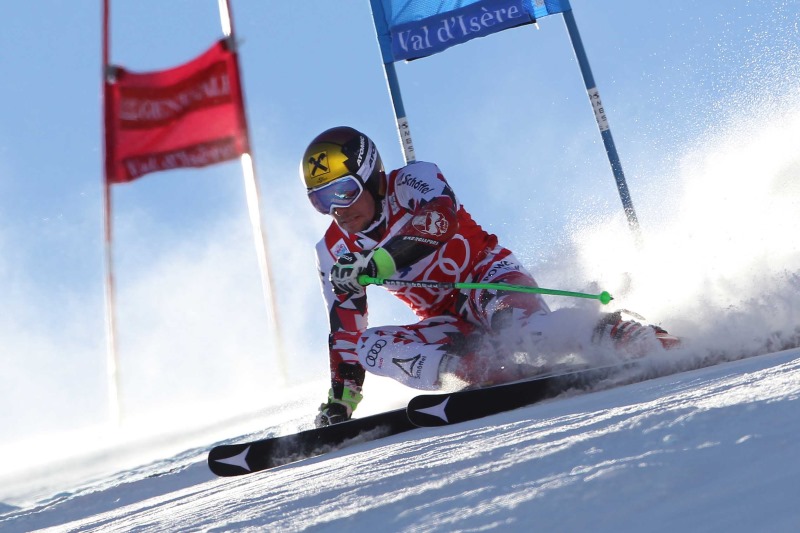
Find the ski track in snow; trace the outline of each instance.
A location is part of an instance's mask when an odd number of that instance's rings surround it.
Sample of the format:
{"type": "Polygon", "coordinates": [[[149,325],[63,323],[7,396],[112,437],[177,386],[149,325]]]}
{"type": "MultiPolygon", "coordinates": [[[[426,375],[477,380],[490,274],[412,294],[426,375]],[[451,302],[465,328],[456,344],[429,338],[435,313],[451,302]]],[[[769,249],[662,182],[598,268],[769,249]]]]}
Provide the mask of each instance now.
{"type": "Polygon", "coordinates": [[[171,458],[108,476],[93,484],[0,516],[0,528],[4,531],[240,531],[468,531],[498,530],[583,531],[666,531],[787,532],[800,530],[797,446],[800,429],[797,400],[800,395],[800,349],[793,349],[605,390],[558,399],[476,421],[440,428],[429,428],[361,444],[266,472],[238,478],[215,478],[205,466],[205,447],[190,449],[171,458]]]}

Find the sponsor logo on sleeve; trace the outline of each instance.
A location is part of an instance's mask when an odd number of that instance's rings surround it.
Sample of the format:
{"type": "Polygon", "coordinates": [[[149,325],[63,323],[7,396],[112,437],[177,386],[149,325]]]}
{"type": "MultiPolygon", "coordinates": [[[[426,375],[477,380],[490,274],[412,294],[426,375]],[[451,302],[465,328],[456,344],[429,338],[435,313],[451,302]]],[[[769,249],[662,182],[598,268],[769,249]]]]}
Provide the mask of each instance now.
{"type": "Polygon", "coordinates": [[[434,191],[432,186],[426,182],[408,173],[404,173],[397,182],[397,186],[406,186],[423,194],[428,194],[434,191]]]}
{"type": "Polygon", "coordinates": [[[426,234],[434,236],[440,236],[446,234],[449,227],[449,222],[439,211],[433,211],[414,217],[412,220],[412,225],[419,231],[426,234]]]}

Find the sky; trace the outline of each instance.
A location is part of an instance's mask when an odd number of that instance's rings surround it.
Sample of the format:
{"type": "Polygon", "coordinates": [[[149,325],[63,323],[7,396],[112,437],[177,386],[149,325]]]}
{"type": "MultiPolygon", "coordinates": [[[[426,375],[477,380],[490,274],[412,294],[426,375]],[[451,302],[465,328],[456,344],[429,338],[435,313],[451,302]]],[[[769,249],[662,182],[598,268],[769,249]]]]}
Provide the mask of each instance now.
{"type": "MultiPolygon", "coordinates": [[[[795,349],[581,395],[569,395],[498,415],[446,427],[421,429],[336,450],[327,454],[267,471],[235,478],[216,478],[205,465],[206,449],[195,444],[208,436],[186,436],[173,452],[158,454],[165,443],[147,442],[151,460],[84,479],[44,498],[41,479],[27,480],[29,493],[5,482],[0,488],[0,527],[7,532],[248,531],[412,531],[419,532],[494,531],[693,532],[702,533],[797,532],[800,522],[797,506],[800,463],[794,459],[800,423],[796,415],[800,396],[800,350],[795,349]]],[[[102,457],[90,456],[63,465],[57,473],[83,475],[102,457]]],[[[261,429],[256,435],[273,434],[281,425],[261,429]]]]}
{"type": "MultiPolygon", "coordinates": [[[[706,349],[753,351],[791,335],[798,322],[800,161],[795,141],[800,133],[800,1],[664,3],[574,0],[572,4],[643,230],[643,249],[634,246],[561,16],[464,44],[432,57],[396,66],[418,159],[436,161],[473,217],[524,261],[542,286],[567,290],[604,289],[616,295],[615,306],[632,309],[681,336],[694,338],[706,349]]],[[[398,168],[403,162],[367,1],[247,2],[232,0],[256,171],[260,187],[282,339],[279,346],[262,293],[239,164],[227,163],[204,169],[153,174],[113,190],[114,240],[123,431],[155,432],[255,411],[291,396],[294,385],[313,383],[322,402],[327,390],[326,316],[318,285],[312,248],[329,222],[308,205],[296,168],[307,143],[321,130],[346,123],[374,138],[387,168],[398,168]]],[[[104,315],[100,2],[46,2],[11,3],[0,39],[2,118],[0,122],[0,362],[0,448],[36,450],[53,438],[76,445],[114,433],[109,412],[104,315]]],[[[139,71],[167,68],[195,57],[221,36],[216,2],[211,0],[112,2],[111,62],[139,71]]],[[[412,322],[411,313],[371,288],[370,324],[412,322]]],[[[374,379],[366,383],[363,411],[375,411],[408,393],[374,379]]],[[[573,303],[550,299],[553,308],[573,303]]]]}

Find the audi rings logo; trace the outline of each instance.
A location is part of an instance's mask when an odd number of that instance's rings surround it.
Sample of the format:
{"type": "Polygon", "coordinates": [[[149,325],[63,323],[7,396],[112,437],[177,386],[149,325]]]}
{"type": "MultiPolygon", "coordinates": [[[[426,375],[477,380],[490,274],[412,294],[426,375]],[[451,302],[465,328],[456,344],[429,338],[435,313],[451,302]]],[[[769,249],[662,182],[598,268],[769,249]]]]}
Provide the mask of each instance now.
{"type": "Polygon", "coordinates": [[[376,365],[378,356],[387,343],[387,341],[382,339],[378,339],[371,347],[366,357],[366,362],[368,366],[373,367],[376,365]]]}

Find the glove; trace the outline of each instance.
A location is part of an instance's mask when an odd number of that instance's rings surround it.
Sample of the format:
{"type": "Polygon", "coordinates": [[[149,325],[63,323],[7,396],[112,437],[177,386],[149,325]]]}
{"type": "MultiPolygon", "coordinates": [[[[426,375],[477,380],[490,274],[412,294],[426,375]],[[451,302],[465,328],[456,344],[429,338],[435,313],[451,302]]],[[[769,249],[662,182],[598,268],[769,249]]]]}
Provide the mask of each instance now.
{"type": "Polygon", "coordinates": [[[364,287],[357,281],[360,275],[385,278],[391,276],[396,270],[394,260],[388,252],[380,247],[374,250],[343,254],[332,268],[329,277],[335,293],[340,295],[347,294],[361,295],[365,292],[364,287]]]}
{"type": "Polygon", "coordinates": [[[315,425],[317,428],[324,427],[346,421],[350,419],[354,410],[363,397],[360,391],[360,387],[354,388],[345,386],[342,393],[342,398],[338,399],[334,397],[333,389],[330,389],[328,395],[328,402],[320,405],[319,412],[315,419],[315,425]]]}

